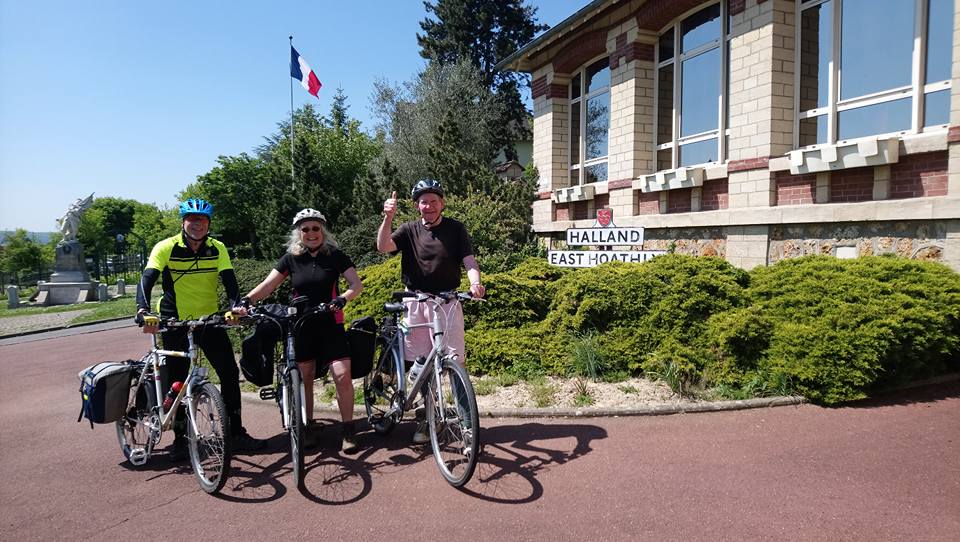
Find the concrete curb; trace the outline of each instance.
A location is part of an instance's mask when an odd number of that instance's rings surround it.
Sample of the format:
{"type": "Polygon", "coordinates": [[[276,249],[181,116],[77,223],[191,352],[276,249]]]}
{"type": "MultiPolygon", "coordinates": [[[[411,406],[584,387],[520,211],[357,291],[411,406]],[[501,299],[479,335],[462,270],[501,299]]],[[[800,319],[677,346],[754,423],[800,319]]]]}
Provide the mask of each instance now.
{"type": "MultiPolygon", "coordinates": [[[[669,403],[655,404],[638,407],[608,408],[515,408],[481,409],[479,413],[481,418],[578,418],[644,416],[656,416],[678,414],[730,411],[788,406],[797,406],[808,402],[801,396],[777,396],[764,398],[708,402],[669,403]]],[[[881,397],[886,394],[931,385],[941,384],[960,380],[960,373],[952,373],[918,381],[892,389],[877,392],[874,398],[881,397]]],[[[340,410],[327,405],[315,405],[316,412],[330,415],[338,419],[340,410]]],[[[255,392],[242,392],[243,400],[252,403],[264,403],[255,392]]],[[[354,406],[354,419],[365,419],[366,413],[362,406],[354,406]]]]}
{"type": "MultiPolygon", "coordinates": [[[[704,412],[714,412],[797,405],[805,403],[805,398],[797,396],[783,396],[743,400],[710,402],[658,404],[639,407],[611,408],[517,408],[481,409],[479,413],[482,418],[579,418],[635,416],[652,416],[704,412]]],[[[315,412],[331,415],[339,419],[339,410],[327,405],[315,405],[315,412]]],[[[243,392],[242,397],[245,402],[265,404],[255,392],[243,392]]],[[[366,417],[365,409],[361,406],[354,406],[354,418],[362,419],[366,417]]]]}

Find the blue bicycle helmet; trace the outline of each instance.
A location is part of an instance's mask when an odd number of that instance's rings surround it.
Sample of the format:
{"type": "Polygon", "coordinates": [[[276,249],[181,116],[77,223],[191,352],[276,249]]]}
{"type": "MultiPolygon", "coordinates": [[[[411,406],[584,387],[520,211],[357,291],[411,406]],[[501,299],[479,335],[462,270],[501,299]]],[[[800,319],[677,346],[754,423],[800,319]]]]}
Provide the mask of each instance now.
{"type": "Polygon", "coordinates": [[[212,219],[213,206],[207,201],[203,199],[191,198],[182,202],[179,207],[179,215],[181,219],[188,215],[201,215],[205,216],[209,219],[212,219]]]}
{"type": "Polygon", "coordinates": [[[444,197],[444,192],[442,186],[438,181],[431,179],[422,179],[413,187],[411,194],[413,201],[417,201],[420,196],[426,193],[433,193],[442,198],[444,197]]]}

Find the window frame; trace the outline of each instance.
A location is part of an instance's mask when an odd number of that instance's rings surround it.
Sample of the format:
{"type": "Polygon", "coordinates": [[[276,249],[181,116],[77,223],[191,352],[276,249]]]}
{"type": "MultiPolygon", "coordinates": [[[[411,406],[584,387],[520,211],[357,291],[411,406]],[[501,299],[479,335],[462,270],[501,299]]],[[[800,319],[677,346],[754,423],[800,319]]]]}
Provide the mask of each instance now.
{"type": "Polygon", "coordinates": [[[570,125],[567,130],[568,140],[568,171],[570,186],[577,186],[591,183],[585,183],[584,170],[589,167],[601,164],[607,164],[609,169],[609,158],[610,154],[609,145],[610,124],[613,120],[612,113],[612,105],[608,107],[607,141],[608,139],[607,154],[586,161],[586,134],[587,104],[590,99],[606,93],[610,96],[612,85],[612,70],[610,66],[610,57],[606,52],[587,61],[571,74],[568,86],[568,96],[573,96],[573,85],[579,76],[580,93],[578,97],[568,99],[568,121],[570,125]],[[607,85],[591,92],[586,93],[586,76],[589,69],[595,64],[605,60],[607,64],[606,68],[609,74],[609,81],[607,85]],[[573,141],[573,121],[574,107],[579,108],[578,127],[578,142],[573,141]],[[578,164],[572,164],[572,149],[576,143],[578,150],[578,164]]]}
{"type": "Polygon", "coordinates": [[[660,150],[671,150],[670,169],[677,169],[680,165],[680,150],[683,145],[702,142],[717,138],[718,158],[716,162],[706,162],[698,164],[690,164],[683,167],[694,167],[712,164],[721,164],[726,161],[729,133],[727,108],[729,92],[729,51],[731,38],[729,28],[727,1],[718,1],[690,9],[659,30],[657,34],[658,38],[654,48],[654,67],[653,84],[654,108],[652,133],[654,140],[652,156],[653,171],[660,171],[658,156],[660,150]],[[681,104],[683,86],[683,61],[696,57],[719,48],[720,59],[717,128],[685,136],[680,135],[682,115],[681,104]],[[682,51],[682,22],[701,11],[714,7],[719,4],[720,36],[689,51],[682,51]],[[670,129],[671,141],[662,143],[659,141],[660,117],[660,72],[663,68],[673,65],[673,83],[671,125],[670,129]],[[669,60],[660,61],[660,43],[662,36],[673,29],[673,55],[669,60]]]}
{"type": "Polygon", "coordinates": [[[913,47],[911,53],[911,84],[901,86],[841,100],[839,96],[843,70],[841,59],[842,0],[797,0],[795,4],[794,20],[796,31],[794,58],[794,107],[793,148],[807,150],[848,143],[859,139],[896,136],[942,131],[948,130],[948,123],[924,126],[926,96],[931,93],[951,89],[951,79],[925,83],[928,36],[929,0],[914,0],[913,47]],[[803,11],[820,6],[831,1],[830,7],[831,25],[831,53],[827,68],[827,105],[803,111],[800,104],[801,96],[803,11]],[[910,128],[901,130],[843,139],[839,138],[838,126],[840,113],[865,107],[892,102],[909,97],[911,110],[910,128]],[[826,116],[827,124],[827,141],[801,146],[800,141],[800,124],[803,120],[826,116]]]}

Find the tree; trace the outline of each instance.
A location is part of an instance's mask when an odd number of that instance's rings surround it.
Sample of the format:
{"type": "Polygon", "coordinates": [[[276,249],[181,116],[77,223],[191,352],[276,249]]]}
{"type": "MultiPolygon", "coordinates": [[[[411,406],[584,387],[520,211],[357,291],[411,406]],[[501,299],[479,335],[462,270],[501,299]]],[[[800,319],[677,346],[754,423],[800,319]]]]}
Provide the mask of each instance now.
{"type": "Polygon", "coordinates": [[[453,64],[429,66],[411,80],[396,86],[381,80],[375,83],[374,112],[386,137],[384,155],[397,169],[397,175],[403,185],[409,187],[420,178],[433,175],[438,168],[443,168],[439,161],[442,157],[435,152],[432,157],[430,150],[439,146],[456,147],[459,154],[486,168],[490,168],[499,148],[496,140],[506,111],[503,105],[484,83],[478,70],[469,61],[463,60],[453,64]],[[445,133],[440,133],[440,126],[445,123],[445,133]]]}
{"type": "Polygon", "coordinates": [[[159,217],[160,211],[156,206],[129,199],[106,197],[95,198],[90,208],[85,211],[81,217],[78,239],[84,246],[87,254],[104,254],[116,252],[116,236],[120,234],[127,236],[132,232],[143,239],[145,244],[148,240],[157,241],[167,233],[159,217]],[[142,221],[139,225],[137,222],[138,216],[142,221]]]}
{"type": "Polygon", "coordinates": [[[524,5],[524,0],[503,0],[495,2],[484,0],[438,0],[434,2],[423,2],[429,16],[420,23],[423,34],[416,34],[421,56],[429,60],[431,64],[451,64],[465,59],[478,69],[484,83],[506,107],[506,112],[499,126],[497,137],[498,148],[505,148],[508,158],[516,159],[513,143],[517,138],[529,136],[528,120],[529,114],[520,96],[519,88],[528,84],[529,76],[515,72],[498,71],[496,64],[533,39],[536,34],[548,27],[535,22],[537,8],[524,5]]]}
{"type": "Polygon", "coordinates": [[[425,0],[424,5],[428,14],[435,16],[436,21],[429,16],[419,24],[425,34],[417,34],[417,41],[421,48],[420,55],[429,61],[443,64],[454,63],[462,59],[469,59],[480,71],[488,85],[495,89],[507,81],[520,81],[520,74],[496,70],[496,64],[533,39],[537,33],[549,27],[535,23],[537,7],[525,6],[523,0],[502,0],[495,2],[484,0],[437,0],[435,4],[425,0]]]}
{"type": "Polygon", "coordinates": [[[309,104],[293,113],[294,136],[291,140],[289,119],[278,123],[276,132],[267,136],[254,158],[245,154],[235,157],[220,157],[214,169],[198,178],[184,193],[200,195],[210,200],[214,206],[217,219],[214,228],[227,244],[258,258],[274,259],[283,252],[292,217],[300,208],[313,207],[324,213],[332,230],[337,231],[355,224],[357,219],[349,210],[354,203],[355,185],[367,175],[369,163],[381,152],[381,141],[361,132],[359,121],[349,118],[345,95],[339,89],[331,108],[330,120],[320,114],[309,104]],[[291,144],[293,152],[291,169],[291,144]]]}
{"type": "Polygon", "coordinates": [[[214,205],[214,220],[211,225],[212,229],[223,242],[232,247],[248,245],[254,257],[262,257],[259,247],[260,226],[262,222],[262,205],[265,193],[269,192],[264,171],[264,165],[261,159],[242,153],[238,156],[221,156],[217,158],[218,165],[204,175],[199,176],[196,183],[190,187],[193,196],[203,197],[214,205]]]}
{"type": "Polygon", "coordinates": [[[5,237],[0,266],[4,271],[13,274],[24,271],[31,271],[42,267],[46,264],[52,263],[52,255],[46,254],[43,246],[24,229],[20,228],[5,237]]]}
{"type": "Polygon", "coordinates": [[[343,135],[347,134],[349,120],[348,111],[349,107],[346,103],[346,96],[341,87],[338,87],[331,106],[331,117],[330,121],[331,127],[343,135]]]}

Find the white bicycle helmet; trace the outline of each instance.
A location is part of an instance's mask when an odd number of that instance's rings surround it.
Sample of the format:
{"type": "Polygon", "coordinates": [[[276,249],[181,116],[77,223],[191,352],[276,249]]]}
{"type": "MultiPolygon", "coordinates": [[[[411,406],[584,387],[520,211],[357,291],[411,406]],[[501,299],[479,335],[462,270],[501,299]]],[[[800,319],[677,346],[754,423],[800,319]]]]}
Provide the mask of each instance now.
{"type": "Polygon", "coordinates": [[[292,225],[295,227],[305,220],[317,220],[325,224],[326,224],[325,216],[319,211],[312,208],[304,208],[295,215],[292,225]]]}

